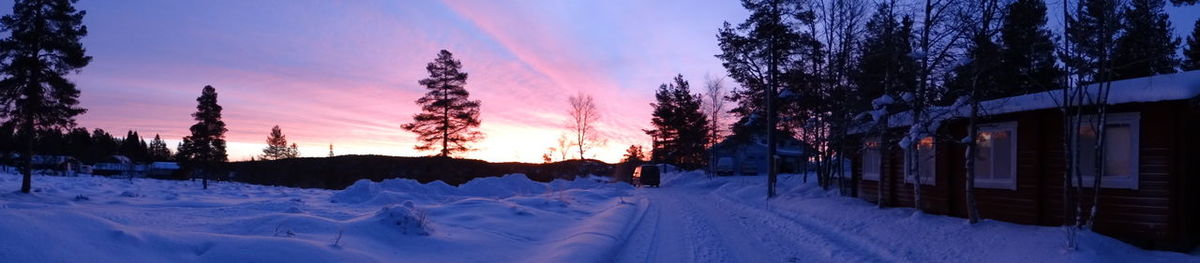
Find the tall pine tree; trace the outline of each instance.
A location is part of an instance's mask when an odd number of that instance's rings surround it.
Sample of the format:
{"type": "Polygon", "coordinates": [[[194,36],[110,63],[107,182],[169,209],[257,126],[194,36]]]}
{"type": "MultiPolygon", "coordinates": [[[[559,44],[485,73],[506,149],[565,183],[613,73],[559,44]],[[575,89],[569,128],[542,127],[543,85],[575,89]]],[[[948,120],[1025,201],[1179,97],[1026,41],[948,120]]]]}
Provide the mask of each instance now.
{"type": "Polygon", "coordinates": [[[172,155],[171,151],[167,146],[165,142],[161,138],[159,134],[156,134],[153,140],[149,143],[148,148],[150,159],[152,161],[166,161],[171,159],[172,155]]]}
{"type": "Polygon", "coordinates": [[[696,169],[704,166],[707,159],[705,145],[708,125],[708,121],[701,108],[702,99],[698,94],[691,94],[689,83],[680,75],[676,75],[673,83],[660,85],[656,93],[656,102],[651,104],[654,109],[652,120],[653,129],[644,131],[653,138],[653,147],[651,151],[651,161],[664,162],[674,164],[684,169],[696,169]]]}
{"type": "Polygon", "coordinates": [[[479,113],[480,101],[476,100],[469,100],[469,92],[464,88],[468,77],[467,73],[461,71],[461,62],[453,58],[451,53],[442,49],[435,60],[427,65],[426,69],[430,74],[429,78],[420,80],[419,84],[430,90],[415,102],[422,107],[422,112],[414,115],[412,123],[403,124],[402,129],[418,134],[418,140],[422,142],[414,148],[421,151],[435,150],[440,143],[440,151],[438,156],[447,157],[455,153],[471,151],[467,144],[482,139],[483,134],[475,129],[480,125],[479,113]]]}
{"type": "MultiPolygon", "coordinates": [[[[895,98],[903,92],[914,92],[917,82],[917,61],[910,55],[913,51],[912,42],[912,28],[913,22],[909,16],[899,17],[894,6],[886,2],[878,5],[875,13],[866,24],[864,40],[861,45],[861,55],[852,78],[857,87],[859,96],[857,105],[871,105],[867,102],[886,94],[895,98]]],[[[869,109],[861,108],[855,110],[861,112],[869,109]]]]}
{"type": "Polygon", "coordinates": [[[1131,0],[1130,4],[1121,11],[1124,33],[1117,40],[1113,56],[1114,75],[1115,79],[1122,79],[1135,78],[1177,72],[1176,68],[1180,62],[1176,55],[1180,40],[1173,35],[1173,28],[1164,9],[1165,0],[1131,0]]]}
{"type": "Polygon", "coordinates": [[[148,161],[149,157],[147,146],[136,131],[128,131],[126,137],[120,143],[118,154],[122,155],[134,161],[141,162],[148,161]]]}
{"type": "Polygon", "coordinates": [[[28,193],[31,188],[32,163],[34,132],[40,130],[69,128],[75,124],[74,117],[87,111],[78,106],[79,89],[65,76],[88,65],[93,58],[86,55],[80,39],[88,34],[82,20],[86,12],[74,9],[75,0],[15,0],[12,13],[0,19],[0,29],[11,34],[0,41],[0,74],[4,77],[0,82],[0,115],[7,124],[13,124],[23,136],[24,145],[21,192],[28,193]]]}
{"type": "Polygon", "coordinates": [[[1195,23],[1192,33],[1187,37],[1187,45],[1184,49],[1184,57],[1180,67],[1184,70],[1187,71],[1200,69],[1200,18],[1195,23]]]}
{"type": "Polygon", "coordinates": [[[190,127],[191,135],[184,137],[176,157],[193,168],[200,168],[204,187],[207,190],[207,180],[216,163],[227,161],[226,145],[224,134],[227,130],[221,116],[222,108],[218,103],[216,90],[211,86],[205,86],[197,99],[198,103],[197,111],[191,115],[198,122],[190,127]]]}
{"type": "Polygon", "coordinates": [[[1071,54],[1062,58],[1074,71],[1068,73],[1078,75],[1082,82],[1089,83],[1109,81],[1113,80],[1112,63],[1114,50],[1121,26],[1119,11],[1119,0],[1083,0],[1076,7],[1075,11],[1067,17],[1068,30],[1066,32],[1066,36],[1071,44],[1071,54]]]}
{"type": "MultiPolygon", "coordinates": [[[[642,146],[638,145],[631,145],[627,149],[626,153],[623,157],[622,162],[627,163],[640,163],[645,161],[645,158],[642,146]]],[[[550,157],[548,153],[544,157],[547,161],[545,162],[549,163],[550,157]]]]}
{"type": "Polygon", "coordinates": [[[1054,51],[1056,47],[1052,37],[1052,33],[1046,28],[1047,16],[1047,6],[1043,0],[1016,0],[1008,5],[1000,30],[1000,53],[1001,66],[997,68],[999,74],[997,90],[998,96],[1004,97],[1042,91],[1060,89],[1063,71],[1058,67],[1054,51]]]}
{"type": "Polygon", "coordinates": [[[298,157],[298,150],[295,144],[289,145],[285,135],[282,133],[281,128],[276,124],[272,129],[267,139],[268,146],[263,149],[263,153],[260,157],[264,160],[273,160],[293,158],[298,157]]]}
{"type": "MultiPolygon", "coordinates": [[[[918,64],[911,54],[913,50],[912,45],[912,26],[913,22],[908,15],[900,18],[893,3],[885,2],[878,5],[875,13],[867,22],[865,36],[861,49],[861,56],[851,77],[857,89],[858,97],[854,104],[875,106],[887,114],[879,115],[875,124],[877,130],[876,134],[881,143],[880,152],[882,156],[889,156],[890,146],[894,145],[886,132],[888,116],[895,110],[883,103],[874,103],[879,102],[893,101],[897,98],[903,98],[902,94],[910,94],[915,91],[918,83],[918,64]],[[894,99],[883,99],[885,97],[894,99]]],[[[877,204],[881,207],[886,206],[888,201],[881,193],[877,198],[877,204]]],[[[886,177],[880,177],[879,192],[883,193],[884,188],[886,177]]],[[[865,107],[854,110],[865,111],[870,109],[865,107]]]]}
{"type": "Polygon", "coordinates": [[[779,111],[778,105],[798,105],[800,96],[781,96],[769,93],[770,86],[795,93],[802,81],[810,79],[815,72],[810,72],[807,66],[818,62],[813,54],[819,54],[822,44],[806,29],[815,22],[814,13],[801,2],[794,0],[743,0],[741,5],[752,13],[746,21],[734,26],[726,22],[717,34],[721,54],[716,55],[722,62],[729,75],[741,87],[730,92],[729,99],[737,104],[731,111],[740,119],[733,125],[733,137],[746,138],[749,134],[766,131],[766,121],[752,121],[770,114],[781,119],[798,119],[797,111],[779,111]],[[776,112],[767,113],[766,98],[772,98],[776,103],[776,112]]]}
{"type": "MultiPolygon", "coordinates": [[[[778,143],[776,130],[780,123],[788,124],[787,120],[800,120],[804,112],[798,109],[802,103],[802,96],[780,96],[780,90],[796,93],[801,89],[816,86],[809,82],[816,73],[816,65],[820,63],[822,45],[815,37],[815,15],[805,0],[742,0],[742,6],[750,12],[750,17],[735,27],[726,21],[717,36],[721,53],[717,55],[730,77],[740,84],[741,88],[733,90],[729,98],[738,105],[730,111],[741,118],[734,124],[732,137],[745,139],[757,132],[767,133],[767,156],[775,155],[778,143]],[[766,121],[755,121],[763,116],[766,121]]],[[[774,197],[777,178],[777,169],[767,169],[767,197],[774,197]]],[[[776,159],[768,157],[768,167],[776,167],[776,159]]]]}

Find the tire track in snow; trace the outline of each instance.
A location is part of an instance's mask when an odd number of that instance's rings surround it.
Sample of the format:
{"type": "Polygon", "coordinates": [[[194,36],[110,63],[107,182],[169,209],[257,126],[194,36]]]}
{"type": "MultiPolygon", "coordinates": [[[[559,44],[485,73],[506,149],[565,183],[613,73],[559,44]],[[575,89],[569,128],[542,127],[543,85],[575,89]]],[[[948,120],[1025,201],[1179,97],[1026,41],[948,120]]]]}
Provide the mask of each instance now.
{"type": "Polygon", "coordinates": [[[667,197],[662,199],[668,201],[683,218],[687,220],[687,227],[688,240],[699,242],[691,247],[691,251],[694,258],[694,262],[737,262],[740,257],[736,257],[737,251],[743,251],[750,248],[746,242],[742,242],[736,238],[732,238],[726,232],[720,231],[719,224],[715,225],[710,221],[714,218],[702,216],[696,209],[692,203],[685,201],[678,200],[677,197],[667,197]],[[733,246],[741,246],[736,248],[733,246]]]}
{"type": "MultiPolygon", "coordinates": [[[[788,232],[788,236],[801,239],[801,245],[807,244],[811,245],[824,244],[824,250],[820,254],[826,255],[830,260],[842,262],[929,262],[924,260],[914,259],[902,256],[893,250],[870,238],[857,235],[854,233],[840,230],[811,218],[801,215],[787,214],[750,205],[742,204],[735,200],[713,193],[711,195],[718,205],[732,208],[725,211],[737,210],[743,213],[757,215],[753,217],[762,219],[759,223],[772,226],[770,228],[788,232]]],[[[802,262],[812,261],[812,258],[797,258],[802,262]]]]}
{"type": "Polygon", "coordinates": [[[721,242],[722,238],[713,231],[713,227],[686,206],[681,204],[676,199],[659,196],[656,192],[644,191],[638,195],[651,201],[653,205],[645,218],[639,221],[635,231],[616,258],[618,262],[737,262],[730,257],[727,249],[728,245],[721,242]]]}
{"type": "Polygon", "coordinates": [[[921,262],[910,255],[901,255],[872,239],[866,237],[856,236],[854,232],[842,231],[835,227],[801,215],[787,214],[769,210],[726,197],[714,192],[691,191],[684,189],[659,188],[655,189],[638,189],[636,195],[649,201],[646,215],[636,222],[632,233],[615,259],[619,262],[921,262]]]}
{"type": "Polygon", "coordinates": [[[646,206],[642,215],[638,220],[629,223],[635,226],[627,239],[621,250],[614,258],[616,262],[648,262],[650,257],[654,252],[652,244],[656,244],[657,234],[656,230],[658,218],[660,214],[657,207],[652,201],[643,202],[646,206]]]}

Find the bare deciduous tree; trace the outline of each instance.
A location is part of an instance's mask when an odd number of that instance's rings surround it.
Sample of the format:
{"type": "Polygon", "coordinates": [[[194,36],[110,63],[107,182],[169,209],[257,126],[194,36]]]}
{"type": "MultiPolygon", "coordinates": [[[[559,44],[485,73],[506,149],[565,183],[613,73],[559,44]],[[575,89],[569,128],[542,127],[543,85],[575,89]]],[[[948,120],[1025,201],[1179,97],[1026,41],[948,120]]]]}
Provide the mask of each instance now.
{"type": "Polygon", "coordinates": [[[921,210],[922,206],[920,158],[918,143],[926,136],[937,134],[932,128],[938,125],[930,125],[934,118],[927,110],[937,97],[941,97],[940,89],[935,86],[942,81],[937,76],[944,76],[948,65],[953,56],[953,49],[962,38],[964,30],[955,30],[947,20],[951,19],[950,13],[954,6],[953,1],[937,0],[925,0],[920,15],[921,26],[919,30],[916,49],[913,55],[919,64],[917,86],[912,99],[905,100],[912,118],[912,125],[907,138],[903,141],[908,145],[901,145],[904,150],[905,162],[909,164],[904,172],[906,178],[912,178],[914,208],[921,210]]]}
{"type": "Polygon", "coordinates": [[[586,151],[603,143],[602,138],[596,130],[596,125],[600,118],[600,114],[592,96],[587,94],[579,94],[568,98],[570,108],[568,112],[569,118],[567,127],[573,134],[573,143],[578,149],[580,159],[585,159],[585,155],[586,151]]]}
{"type": "Polygon", "coordinates": [[[725,104],[727,93],[724,76],[716,77],[710,75],[705,78],[705,91],[704,95],[705,111],[709,119],[709,137],[706,146],[710,147],[718,142],[725,135],[724,122],[726,113],[725,104]]]}

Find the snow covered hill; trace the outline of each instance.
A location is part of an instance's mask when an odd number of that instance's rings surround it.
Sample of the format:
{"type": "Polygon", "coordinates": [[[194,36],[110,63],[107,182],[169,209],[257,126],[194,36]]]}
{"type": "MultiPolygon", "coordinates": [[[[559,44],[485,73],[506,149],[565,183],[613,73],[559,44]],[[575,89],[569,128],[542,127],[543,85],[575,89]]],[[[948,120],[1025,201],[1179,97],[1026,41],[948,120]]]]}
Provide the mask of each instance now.
{"type": "MultiPolygon", "coordinates": [[[[423,185],[411,180],[360,181],[342,191],[289,188],[218,182],[205,191],[195,182],[93,177],[35,177],[33,194],[0,193],[0,262],[615,262],[1185,262],[1200,262],[1200,258],[1178,253],[1142,250],[1103,236],[1085,233],[1080,251],[1063,251],[1060,247],[1062,234],[1058,228],[1027,226],[991,221],[972,226],[961,219],[915,213],[910,209],[879,209],[858,199],[841,197],[802,183],[798,176],[784,176],[781,197],[768,201],[762,198],[764,177],[707,178],[698,173],[666,173],[662,189],[636,189],[626,184],[608,184],[604,178],[584,178],[573,181],[534,182],[521,175],[477,179],[455,188],[438,182],[423,185]]],[[[0,189],[17,189],[20,176],[0,173],[0,189]]]]}

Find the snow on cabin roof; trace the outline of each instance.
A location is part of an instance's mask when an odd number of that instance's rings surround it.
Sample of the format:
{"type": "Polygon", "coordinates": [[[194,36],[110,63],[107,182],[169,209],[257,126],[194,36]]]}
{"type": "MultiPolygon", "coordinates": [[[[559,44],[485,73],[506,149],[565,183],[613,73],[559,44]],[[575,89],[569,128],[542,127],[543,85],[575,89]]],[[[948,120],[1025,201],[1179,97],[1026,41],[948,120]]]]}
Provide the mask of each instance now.
{"type": "Polygon", "coordinates": [[[178,163],[174,162],[154,162],[150,164],[150,168],[159,169],[177,170],[181,168],[180,167],[178,163]]]}
{"type": "MultiPolygon", "coordinates": [[[[1111,82],[1108,99],[1108,105],[1181,100],[1185,100],[1200,97],[1200,70],[1191,71],[1115,81],[1111,82]]],[[[984,101],[980,103],[980,115],[985,116],[1057,108],[1062,100],[1063,89],[1054,90],[984,101]]],[[[955,105],[929,108],[928,113],[935,121],[967,117],[970,110],[967,104],[957,103],[955,105]]],[[[900,112],[889,117],[889,127],[903,127],[912,125],[911,112],[900,112]]],[[[1085,86],[1088,97],[1097,97],[1100,90],[1099,84],[1090,84],[1085,86]]],[[[858,134],[870,129],[870,125],[862,125],[850,130],[850,134],[858,134]]]]}
{"type": "MultiPolygon", "coordinates": [[[[1167,101],[1191,99],[1200,96],[1200,70],[1115,81],[1111,82],[1111,89],[1108,97],[1109,105],[1133,103],[1167,101]]],[[[1059,107],[1057,102],[1062,100],[1062,89],[997,99],[983,102],[982,106],[990,115],[1055,108],[1059,107]]],[[[1100,84],[1088,84],[1086,90],[1090,97],[1098,96],[1100,84]]]]}

